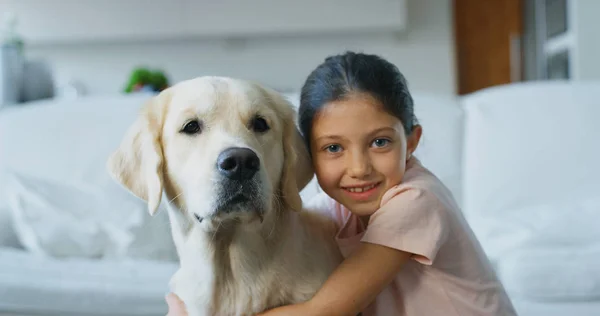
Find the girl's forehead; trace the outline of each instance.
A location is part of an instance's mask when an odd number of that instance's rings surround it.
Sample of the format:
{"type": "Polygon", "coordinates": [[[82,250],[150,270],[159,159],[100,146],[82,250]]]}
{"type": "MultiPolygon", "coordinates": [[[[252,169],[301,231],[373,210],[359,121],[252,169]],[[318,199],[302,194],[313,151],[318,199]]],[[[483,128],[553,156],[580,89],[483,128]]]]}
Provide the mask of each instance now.
{"type": "Polygon", "coordinates": [[[401,121],[396,117],[390,114],[380,106],[363,102],[354,102],[357,100],[346,100],[344,101],[338,101],[325,105],[314,118],[312,129],[312,133],[313,137],[330,136],[357,135],[368,134],[376,130],[387,127],[399,131],[403,130],[401,121]]]}
{"type": "Polygon", "coordinates": [[[331,126],[334,122],[331,121],[347,122],[366,121],[378,121],[384,124],[395,124],[400,121],[397,117],[389,113],[379,101],[373,99],[359,98],[349,98],[345,99],[329,102],[322,106],[316,114],[314,118],[314,124],[317,125],[322,125],[320,124],[331,126]]]}

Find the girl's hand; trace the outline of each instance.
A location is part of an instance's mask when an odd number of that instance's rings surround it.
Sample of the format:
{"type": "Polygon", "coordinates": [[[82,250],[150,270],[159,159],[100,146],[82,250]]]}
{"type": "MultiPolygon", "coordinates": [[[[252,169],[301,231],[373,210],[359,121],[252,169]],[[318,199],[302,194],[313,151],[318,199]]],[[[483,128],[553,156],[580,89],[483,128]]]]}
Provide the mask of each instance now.
{"type": "MultiPolygon", "coordinates": [[[[308,315],[306,311],[305,305],[301,304],[297,304],[295,305],[291,305],[275,308],[257,315],[258,316],[275,316],[279,315],[292,316],[298,315],[299,316],[303,316],[308,315]]],[[[188,316],[184,302],[180,300],[178,296],[170,292],[166,297],[166,301],[168,305],[168,314],[165,316],[188,316]]]]}
{"type": "Polygon", "coordinates": [[[340,264],[311,300],[303,305],[307,315],[343,315],[352,316],[357,315],[376,299],[377,295],[397,276],[403,266],[410,258],[412,254],[377,244],[361,243],[360,247],[340,264]]]}
{"type": "Polygon", "coordinates": [[[188,316],[184,302],[180,300],[178,296],[172,293],[169,293],[166,297],[166,301],[168,305],[168,312],[167,316],[188,316]]]}

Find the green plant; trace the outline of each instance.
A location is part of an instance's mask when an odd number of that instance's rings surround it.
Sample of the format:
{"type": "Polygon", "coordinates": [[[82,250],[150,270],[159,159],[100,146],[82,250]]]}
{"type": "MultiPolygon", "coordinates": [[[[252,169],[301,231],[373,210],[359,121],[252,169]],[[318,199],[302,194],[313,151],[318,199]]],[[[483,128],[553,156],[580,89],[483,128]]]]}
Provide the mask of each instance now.
{"type": "Polygon", "coordinates": [[[153,71],[147,68],[143,67],[136,67],[132,72],[127,82],[125,87],[124,92],[129,93],[148,87],[155,92],[159,92],[165,89],[169,86],[169,82],[166,76],[163,71],[157,70],[153,71]]]}

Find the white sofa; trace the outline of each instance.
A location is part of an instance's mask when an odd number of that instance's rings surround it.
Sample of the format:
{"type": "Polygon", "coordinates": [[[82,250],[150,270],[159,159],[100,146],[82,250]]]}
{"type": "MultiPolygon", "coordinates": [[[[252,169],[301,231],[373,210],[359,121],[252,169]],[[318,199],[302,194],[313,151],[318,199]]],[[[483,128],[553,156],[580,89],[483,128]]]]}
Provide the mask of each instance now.
{"type": "MultiPolygon", "coordinates": [[[[417,156],[450,187],[491,259],[521,315],[600,315],[600,181],[600,125],[595,124],[600,115],[600,83],[541,82],[496,87],[463,97],[448,97],[414,92],[416,113],[425,130],[417,156]]],[[[45,101],[19,108],[0,111],[0,315],[163,315],[167,312],[163,300],[169,278],[176,269],[165,216],[149,219],[141,202],[124,192],[104,172],[105,157],[116,145],[147,95],[92,97],[70,101],[45,101]]],[[[301,194],[307,199],[319,189],[314,180],[301,194]]]]}

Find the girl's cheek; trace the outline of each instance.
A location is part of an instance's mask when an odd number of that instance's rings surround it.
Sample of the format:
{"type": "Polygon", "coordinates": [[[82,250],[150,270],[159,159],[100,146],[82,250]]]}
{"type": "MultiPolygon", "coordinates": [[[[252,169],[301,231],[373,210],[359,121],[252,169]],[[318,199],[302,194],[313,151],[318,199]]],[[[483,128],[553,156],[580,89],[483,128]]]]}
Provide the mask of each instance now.
{"type": "Polygon", "coordinates": [[[322,182],[327,183],[334,181],[339,177],[340,171],[339,172],[340,167],[339,164],[328,162],[315,162],[315,171],[316,175],[322,182]]]}

